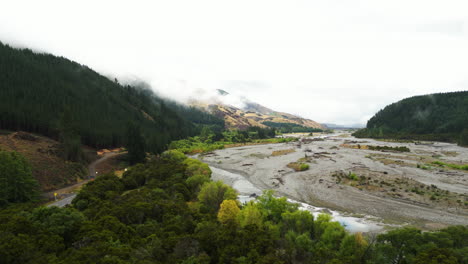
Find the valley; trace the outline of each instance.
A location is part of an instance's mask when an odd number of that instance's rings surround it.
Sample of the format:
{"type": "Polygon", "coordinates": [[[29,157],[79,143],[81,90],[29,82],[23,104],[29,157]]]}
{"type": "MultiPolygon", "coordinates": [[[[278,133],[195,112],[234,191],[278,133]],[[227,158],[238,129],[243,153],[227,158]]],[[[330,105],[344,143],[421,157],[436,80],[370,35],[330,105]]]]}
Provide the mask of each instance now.
{"type": "MultiPolygon", "coordinates": [[[[448,143],[430,142],[425,143],[413,142],[388,142],[369,139],[357,139],[347,134],[334,134],[329,136],[311,137],[304,137],[298,142],[231,148],[208,153],[198,158],[214,167],[213,176],[215,180],[218,168],[244,177],[251,185],[250,190],[257,189],[256,195],[260,194],[259,190],[274,189],[278,195],[284,195],[292,199],[313,205],[356,215],[376,217],[382,222],[398,224],[409,224],[418,226],[424,229],[438,229],[449,225],[466,224],[468,220],[467,194],[468,190],[468,171],[463,169],[463,164],[468,164],[468,149],[448,143]],[[309,170],[297,171],[287,166],[292,163],[308,164],[309,170]],[[409,148],[409,152],[402,151],[405,147],[409,148]]],[[[248,196],[249,192],[240,193],[248,196]]]]}

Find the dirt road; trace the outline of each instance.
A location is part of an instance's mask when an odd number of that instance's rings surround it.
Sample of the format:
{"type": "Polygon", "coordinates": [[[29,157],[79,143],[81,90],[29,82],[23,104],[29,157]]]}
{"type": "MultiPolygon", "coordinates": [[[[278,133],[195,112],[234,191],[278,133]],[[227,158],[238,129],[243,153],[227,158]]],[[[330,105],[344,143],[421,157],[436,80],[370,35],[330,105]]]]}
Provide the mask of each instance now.
{"type": "Polygon", "coordinates": [[[46,196],[53,198],[55,193],[57,193],[57,196],[63,198],[46,206],[52,206],[63,207],[71,203],[71,202],[76,196],[75,190],[79,189],[83,185],[89,182],[93,178],[97,176],[96,166],[100,163],[110,158],[127,153],[125,152],[109,152],[111,153],[106,153],[99,159],[95,161],[88,165],[88,179],[76,184],[57,190],[47,193],[46,196]]]}

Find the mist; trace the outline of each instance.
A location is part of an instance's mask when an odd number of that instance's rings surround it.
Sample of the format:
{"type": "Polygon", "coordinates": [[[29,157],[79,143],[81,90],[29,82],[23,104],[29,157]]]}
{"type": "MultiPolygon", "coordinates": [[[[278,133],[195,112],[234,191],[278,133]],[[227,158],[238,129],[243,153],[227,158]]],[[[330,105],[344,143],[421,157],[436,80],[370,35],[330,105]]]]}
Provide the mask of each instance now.
{"type": "Polygon", "coordinates": [[[468,90],[468,3],[464,1],[351,1],[238,1],[237,2],[204,1],[140,1],[136,3],[121,1],[83,1],[74,6],[62,1],[16,1],[3,4],[0,13],[0,41],[66,57],[86,65],[102,74],[120,79],[136,78],[146,82],[158,93],[181,102],[196,98],[222,100],[239,107],[244,97],[278,111],[299,115],[320,122],[343,124],[363,124],[376,112],[389,104],[410,96],[440,92],[468,90]],[[221,89],[231,93],[229,97],[219,97],[215,89],[221,89]]]}

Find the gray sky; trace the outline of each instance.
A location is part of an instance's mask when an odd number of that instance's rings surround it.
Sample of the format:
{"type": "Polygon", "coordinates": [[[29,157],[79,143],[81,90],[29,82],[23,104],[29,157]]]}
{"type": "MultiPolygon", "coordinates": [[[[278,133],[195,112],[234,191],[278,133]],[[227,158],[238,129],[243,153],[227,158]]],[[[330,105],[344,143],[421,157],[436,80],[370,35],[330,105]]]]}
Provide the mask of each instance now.
{"type": "Polygon", "coordinates": [[[344,124],[363,123],[385,105],[409,96],[437,92],[468,90],[468,1],[438,0],[378,0],[266,1],[247,0],[225,1],[221,0],[109,1],[39,1],[0,1],[0,40],[18,46],[28,47],[66,57],[86,65],[106,75],[122,78],[140,78],[150,83],[160,93],[183,100],[196,91],[220,88],[237,95],[242,95],[273,109],[300,115],[318,121],[344,124]]]}

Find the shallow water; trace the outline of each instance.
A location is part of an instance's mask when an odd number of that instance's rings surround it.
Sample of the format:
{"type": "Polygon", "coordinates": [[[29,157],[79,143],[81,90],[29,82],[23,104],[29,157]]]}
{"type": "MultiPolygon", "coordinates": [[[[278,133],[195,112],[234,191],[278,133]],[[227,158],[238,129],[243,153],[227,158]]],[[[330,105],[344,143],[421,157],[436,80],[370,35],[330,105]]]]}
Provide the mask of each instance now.
{"type": "MultiPolygon", "coordinates": [[[[300,205],[299,209],[309,211],[316,217],[325,211],[331,214],[333,220],[341,223],[349,232],[366,232],[379,231],[383,229],[383,226],[377,222],[372,221],[366,217],[358,218],[356,217],[346,216],[336,211],[329,210],[325,208],[312,206],[312,205],[300,202],[288,198],[289,202],[297,203],[300,205]]],[[[253,193],[260,196],[262,190],[253,185],[248,179],[241,175],[211,166],[212,174],[212,179],[216,181],[220,180],[236,189],[239,193],[238,199],[239,199],[241,203],[245,203],[256,198],[250,197],[253,193]]]]}

